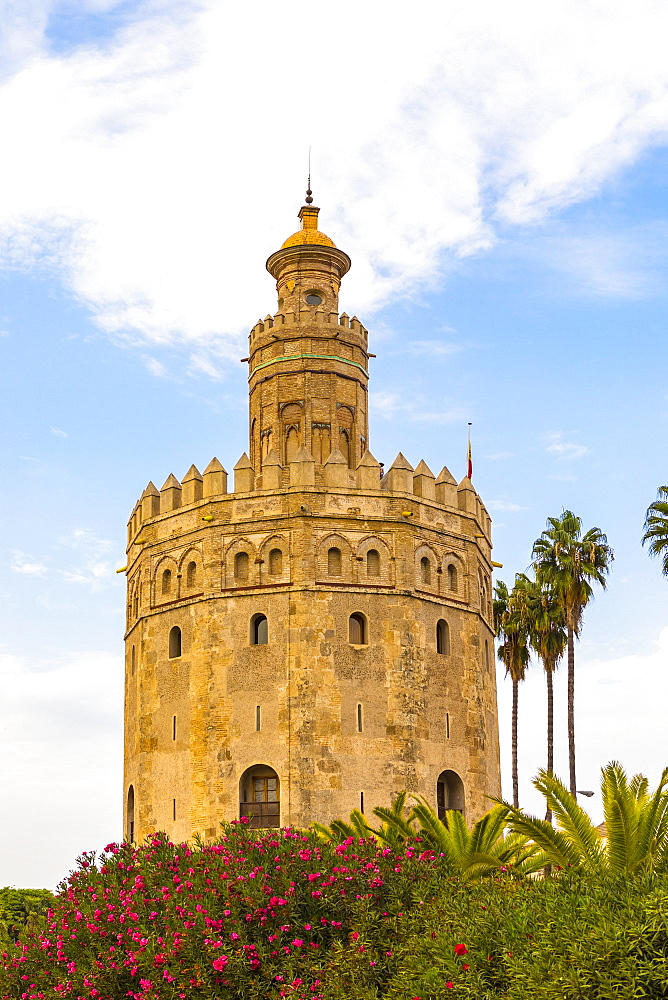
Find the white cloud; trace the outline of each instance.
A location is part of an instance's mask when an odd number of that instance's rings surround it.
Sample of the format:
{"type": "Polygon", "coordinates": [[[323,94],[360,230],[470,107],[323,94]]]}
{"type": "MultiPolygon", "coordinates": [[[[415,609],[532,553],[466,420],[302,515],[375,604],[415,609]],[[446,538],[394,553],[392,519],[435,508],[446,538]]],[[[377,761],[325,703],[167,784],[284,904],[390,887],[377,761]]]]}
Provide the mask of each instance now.
{"type": "Polygon", "coordinates": [[[3,696],[0,706],[0,751],[4,762],[0,779],[0,799],[13,805],[5,813],[0,834],[0,885],[53,886],[69,872],[77,855],[90,848],[99,849],[120,834],[123,678],[123,658],[96,650],[65,655],[50,661],[30,661],[16,654],[0,655],[3,696]],[[48,830],[48,851],[43,847],[48,830]]]}
{"type": "Polygon", "coordinates": [[[616,225],[614,230],[581,224],[576,232],[569,232],[566,226],[553,228],[549,236],[524,240],[515,247],[516,254],[526,260],[541,260],[558,272],[558,294],[563,297],[564,293],[628,300],[651,297],[666,288],[666,269],[668,262],[668,227],[662,219],[632,226],[616,225]]]}
{"type": "Polygon", "coordinates": [[[378,392],[369,392],[370,405],[376,417],[391,421],[401,418],[413,423],[422,422],[440,424],[452,423],[464,419],[464,413],[460,408],[453,404],[450,408],[434,411],[425,408],[426,401],[424,395],[413,391],[410,395],[410,400],[403,394],[389,390],[382,390],[378,392]]]}
{"type": "Polygon", "coordinates": [[[485,459],[492,461],[498,461],[507,459],[513,457],[513,453],[506,451],[501,451],[495,453],[484,455],[485,459]]]}
{"type": "Polygon", "coordinates": [[[40,562],[34,560],[19,550],[12,551],[12,558],[10,566],[13,572],[36,577],[44,576],[48,571],[47,566],[40,562]]]}
{"type": "Polygon", "coordinates": [[[43,36],[51,3],[34,1],[13,9],[0,92],[0,128],[11,155],[0,164],[0,252],[6,266],[54,267],[106,331],[135,340],[237,344],[240,334],[273,305],[272,281],[263,273],[263,261],[295,226],[308,145],[313,145],[313,182],[324,229],[354,257],[344,297],[347,311],[369,311],[395,296],[417,296],[453,258],[490,246],[497,224],[529,224],[595,192],[604,181],[665,135],[668,122],[668,68],[663,41],[668,29],[668,8],[658,0],[546,4],[522,0],[468,4],[417,0],[408,19],[378,18],[378,5],[341,0],[334,21],[326,9],[298,0],[286,4],[222,5],[216,2],[141,5],[112,40],[54,56],[43,36]],[[306,36],[294,35],[294,24],[308,24],[308,36],[318,36],[318,66],[334,68],[343,56],[356,72],[339,75],[333,89],[330,72],[312,73],[297,97],[276,85],[306,53],[306,36]],[[297,114],[304,145],[286,132],[286,121],[297,114]]]}
{"type": "Polygon", "coordinates": [[[438,340],[413,340],[400,347],[385,353],[398,354],[405,354],[416,357],[428,357],[434,360],[451,356],[463,350],[462,345],[438,340]]]}
{"type": "Polygon", "coordinates": [[[57,437],[64,438],[68,437],[68,433],[60,429],[52,426],[50,429],[51,434],[57,437]]]}
{"type": "Polygon", "coordinates": [[[513,502],[500,500],[490,500],[485,502],[488,509],[503,512],[517,512],[530,509],[526,507],[513,502]]]}
{"type": "Polygon", "coordinates": [[[60,546],[65,549],[73,549],[80,553],[77,563],[73,568],[57,570],[63,579],[69,583],[84,584],[94,593],[117,581],[116,570],[119,560],[124,557],[118,550],[117,543],[109,540],[99,539],[91,529],[79,528],[59,540],[60,546]],[[102,558],[114,552],[118,552],[114,558],[102,558]]]}
{"type": "Polygon", "coordinates": [[[166,379],[170,379],[173,377],[165,364],[152,357],[145,358],[145,364],[147,369],[154,377],[166,379]]]}
{"type": "Polygon", "coordinates": [[[589,453],[589,448],[577,442],[567,441],[563,440],[563,432],[552,432],[544,436],[547,452],[556,456],[560,459],[579,459],[589,453]]]}

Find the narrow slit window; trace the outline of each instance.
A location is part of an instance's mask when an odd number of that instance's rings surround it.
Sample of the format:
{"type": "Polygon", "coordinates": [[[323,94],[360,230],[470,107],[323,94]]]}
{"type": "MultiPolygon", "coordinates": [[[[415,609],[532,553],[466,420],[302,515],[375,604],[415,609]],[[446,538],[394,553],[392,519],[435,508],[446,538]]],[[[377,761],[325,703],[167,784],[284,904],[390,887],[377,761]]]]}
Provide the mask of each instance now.
{"type": "Polygon", "coordinates": [[[360,792],[360,811],[363,815],[364,813],[364,791],[360,792]]]}
{"type": "Polygon", "coordinates": [[[420,562],[421,572],[421,583],[428,585],[431,583],[431,562],[427,556],[422,557],[420,562]]]}
{"type": "Polygon", "coordinates": [[[485,667],[488,671],[490,667],[489,641],[485,639],[484,650],[484,660],[485,667]]]}
{"type": "Polygon", "coordinates": [[[174,797],[173,802],[173,820],[176,821],[176,800],[174,797]]]}
{"type": "Polygon", "coordinates": [[[177,719],[176,715],[173,716],[172,729],[172,737],[173,741],[176,741],[177,731],[177,719]]]}
{"type": "Polygon", "coordinates": [[[134,833],[135,823],[135,797],[133,785],[130,785],[128,789],[127,800],[127,840],[130,842],[134,842],[135,837],[134,833]]]}
{"type": "Polygon", "coordinates": [[[449,713],[446,712],[445,720],[446,738],[450,739],[450,720],[449,713]]]}
{"type": "Polygon", "coordinates": [[[133,676],[135,672],[136,662],[136,652],[134,644],[131,648],[131,672],[133,676]]]}
{"type": "Polygon", "coordinates": [[[255,713],[255,728],[257,732],[261,731],[261,706],[257,705],[255,713]]]}
{"type": "Polygon", "coordinates": [[[358,703],[357,708],[357,731],[361,733],[363,729],[363,724],[362,705],[358,703]]]}

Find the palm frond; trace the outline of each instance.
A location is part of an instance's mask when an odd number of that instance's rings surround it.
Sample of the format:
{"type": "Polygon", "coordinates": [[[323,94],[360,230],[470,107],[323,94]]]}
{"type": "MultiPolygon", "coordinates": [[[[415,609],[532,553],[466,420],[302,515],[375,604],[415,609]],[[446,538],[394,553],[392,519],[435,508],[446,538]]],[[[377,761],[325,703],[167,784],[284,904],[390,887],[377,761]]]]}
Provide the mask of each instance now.
{"type": "Polygon", "coordinates": [[[558,778],[543,769],[534,781],[534,785],[545,797],[562,831],[568,838],[579,855],[581,863],[587,866],[595,866],[600,862],[602,849],[599,835],[586,812],[558,778]]]}
{"type": "Polygon", "coordinates": [[[550,822],[525,815],[521,810],[510,807],[509,824],[512,831],[532,840],[543,853],[548,863],[562,868],[575,867],[580,867],[583,860],[580,852],[565,832],[554,828],[550,822]]]}

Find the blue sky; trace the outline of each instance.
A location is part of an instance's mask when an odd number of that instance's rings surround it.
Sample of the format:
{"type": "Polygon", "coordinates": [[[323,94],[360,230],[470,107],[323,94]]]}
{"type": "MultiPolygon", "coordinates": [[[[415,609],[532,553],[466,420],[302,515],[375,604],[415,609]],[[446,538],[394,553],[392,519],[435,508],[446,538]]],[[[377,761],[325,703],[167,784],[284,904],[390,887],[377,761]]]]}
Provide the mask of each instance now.
{"type": "MultiPolygon", "coordinates": [[[[529,564],[531,546],[548,517],[568,507],[606,532],[616,557],[608,588],[588,609],[578,655],[578,732],[580,785],[596,788],[598,768],[613,757],[656,778],[663,766],[668,646],[668,584],[639,544],[645,510],[666,478],[668,403],[666,376],[668,71],[662,46],[668,15],[660,3],[563,3],[559,13],[517,0],[506,5],[419,2],[408,26],[343,1],[336,26],[306,3],[259,4],[260,18],[221,3],[33,2],[8,9],[0,99],[0,124],[13,155],[0,164],[0,308],[4,490],[0,582],[5,610],[0,659],[5,697],[0,713],[3,760],[2,801],[13,803],[0,834],[0,884],[54,885],[79,853],[120,835],[123,576],[126,519],[144,485],[218,457],[230,471],[246,445],[245,335],[256,319],[275,309],[275,294],[263,261],[297,225],[309,142],[313,147],[313,184],[323,229],[354,259],[340,302],[368,326],[372,345],[371,449],[387,466],[400,449],[410,461],[465,474],[466,421],[473,421],[474,481],[494,517],[495,555],[507,583],[529,564]],[[278,86],[306,45],[292,25],[308,23],[318,39],[318,58],[306,92],[278,86]],[[357,69],[352,75],[339,68],[342,50],[357,69]]],[[[521,799],[538,809],[529,780],[544,759],[544,683],[535,667],[521,692],[521,799]]],[[[565,767],[565,673],[557,684],[558,763],[565,767]]],[[[507,686],[499,680],[504,772],[509,777],[507,686]]]]}

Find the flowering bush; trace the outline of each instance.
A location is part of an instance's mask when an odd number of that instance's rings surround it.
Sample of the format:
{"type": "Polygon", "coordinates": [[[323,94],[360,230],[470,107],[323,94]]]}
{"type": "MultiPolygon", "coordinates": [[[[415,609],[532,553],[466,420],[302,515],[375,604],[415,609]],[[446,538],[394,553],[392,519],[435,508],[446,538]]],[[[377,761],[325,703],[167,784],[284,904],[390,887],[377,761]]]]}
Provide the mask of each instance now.
{"type": "Polygon", "coordinates": [[[396,959],[390,943],[395,931],[381,928],[396,921],[403,908],[413,906],[415,893],[433,892],[447,873],[443,859],[413,843],[394,850],[371,841],[347,841],[338,846],[321,844],[313,833],[286,829],[255,834],[240,823],[226,828],[225,836],[212,845],[172,845],[163,834],[154,835],[142,848],[110,844],[102,856],[84,855],[73,873],[61,886],[42,928],[26,934],[3,955],[3,996],[28,1000],[46,997],[153,1000],[273,997],[322,999],[323,977],[356,978],[358,986],[384,983],[395,973],[396,959]]]}
{"type": "Polygon", "coordinates": [[[256,832],[236,823],[215,844],[175,845],[157,834],[141,848],[110,844],[102,856],[83,855],[39,926],[26,926],[16,944],[9,943],[0,963],[0,997],[16,1000],[215,1000],[487,1000],[616,1000],[620,997],[668,997],[668,875],[647,873],[631,877],[565,871],[550,879],[520,879],[510,871],[468,884],[418,838],[395,846],[350,838],[339,844],[321,843],[314,833],[290,830],[256,832]]]}

